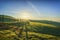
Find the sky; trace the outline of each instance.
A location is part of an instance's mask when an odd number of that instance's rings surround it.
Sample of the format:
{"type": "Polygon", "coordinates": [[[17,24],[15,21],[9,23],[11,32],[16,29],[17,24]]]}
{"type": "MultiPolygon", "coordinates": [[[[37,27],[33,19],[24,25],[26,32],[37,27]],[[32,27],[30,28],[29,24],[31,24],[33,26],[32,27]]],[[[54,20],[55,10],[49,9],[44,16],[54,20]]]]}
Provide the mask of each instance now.
{"type": "Polygon", "coordinates": [[[41,1],[35,0],[36,1],[32,0],[34,1],[30,0],[24,0],[26,1],[22,0],[23,1],[15,0],[16,1],[10,0],[12,1],[8,0],[4,0],[6,1],[2,0],[4,1],[0,0],[0,15],[7,15],[17,18],[22,18],[22,16],[26,16],[31,18],[29,19],[40,19],[38,20],[43,19],[54,20],[58,20],[59,22],[60,18],[60,1],[49,1],[45,0],[47,1],[39,0],[41,1]]]}

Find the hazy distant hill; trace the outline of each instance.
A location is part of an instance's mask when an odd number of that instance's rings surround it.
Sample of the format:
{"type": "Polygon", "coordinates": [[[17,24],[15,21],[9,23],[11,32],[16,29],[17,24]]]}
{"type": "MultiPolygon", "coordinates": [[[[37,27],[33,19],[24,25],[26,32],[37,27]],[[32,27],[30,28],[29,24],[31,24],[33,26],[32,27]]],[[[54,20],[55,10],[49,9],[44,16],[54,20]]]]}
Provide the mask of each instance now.
{"type": "Polygon", "coordinates": [[[51,21],[45,20],[31,20],[32,22],[36,22],[43,23],[50,24],[60,27],[60,22],[51,21]]]}

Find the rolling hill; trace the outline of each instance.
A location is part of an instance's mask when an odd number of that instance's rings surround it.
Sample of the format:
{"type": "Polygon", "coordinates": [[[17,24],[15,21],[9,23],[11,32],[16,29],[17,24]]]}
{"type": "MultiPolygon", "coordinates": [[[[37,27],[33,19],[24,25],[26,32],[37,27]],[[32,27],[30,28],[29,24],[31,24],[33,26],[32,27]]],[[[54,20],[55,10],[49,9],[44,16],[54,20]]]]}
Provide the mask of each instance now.
{"type": "Polygon", "coordinates": [[[0,40],[25,40],[26,34],[25,36],[26,32],[25,34],[26,30],[27,30],[28,35],[27,33],[28,36],[28,39],[31,40],[60,40],[60,24],[59,26],[60,23],[58,22],[51,21],[45,20],[29,20],[29,24],[28,22],[19,22],[19,20],[17,20],[14,18],[10,16],[2,15],[0,15],[0,20],[1,18],[0,23],[0,28],[1,26],[0,31],[0,37],[1,35],[0,40]],[[25,25],[27,28],[28,29],[25,29],[25,25]],[[22,35],[22,37],[18,36],[21,35],[22,35]],[[16,23],[14,23],[15,21],[16,23]],[[4,27],[4,31],[3,29],[4,27]],[[7,31],[6,29],[7,27],[7,31]],[[18,22],[16,22],[16,21],[17,21],[18,22]],[[6,22],[7,22],[7,23],[6,24],[6,22]],[[11,22],[12,22],[12,23],[11,24],[11,22]]]}
{"type": "Polygon", "coordinates": [[[10,26],[12,25],[12,26],[16,26],[18,23],[19,20],[14,18],[14,17],[9,16],[5,15],[0,15],[0,30],[3,29],[9,29],[10,26]],[[15,25],[15,24],[16,24],[16,25],[15,25]]]}
{"type": "Polygon", "coordinates": [[[38,22],[48,24],[50,24],[60,27],[60,22],[51,21],[45,20],[30,20],[33,22],[38,22]]]}
{"type": "Polygon", "coordinates": [[[18,20],[13,17],[5,15],[0,15],[0,22],[14,22],[18,20]]]}

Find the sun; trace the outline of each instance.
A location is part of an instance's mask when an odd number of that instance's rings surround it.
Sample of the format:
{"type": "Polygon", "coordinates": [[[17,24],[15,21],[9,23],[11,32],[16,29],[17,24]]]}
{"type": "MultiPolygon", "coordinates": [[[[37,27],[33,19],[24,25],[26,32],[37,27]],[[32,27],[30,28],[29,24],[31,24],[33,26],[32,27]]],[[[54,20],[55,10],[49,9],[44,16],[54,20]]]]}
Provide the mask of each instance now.
{"type": "Polygon", "coordinates": [[[30,17],[26,15],[22,16],[22,19],[29,19],[30,17]]]}
{"type": "Polygon", "coordinates": [[[16,16],[18,16],[15,18],[22,19],[29,19],[27,20],[32,19],[34,18],[32,14],[31,15],[32,12],[24,10],[20,11],[19,14],[18,12],[16,16]]]}
{"type": "Polygon", "coordinates": [[[21,18],[24,19],[30,19],[31,17],[30,13],[25,11],[21,13],[21,18]]]}

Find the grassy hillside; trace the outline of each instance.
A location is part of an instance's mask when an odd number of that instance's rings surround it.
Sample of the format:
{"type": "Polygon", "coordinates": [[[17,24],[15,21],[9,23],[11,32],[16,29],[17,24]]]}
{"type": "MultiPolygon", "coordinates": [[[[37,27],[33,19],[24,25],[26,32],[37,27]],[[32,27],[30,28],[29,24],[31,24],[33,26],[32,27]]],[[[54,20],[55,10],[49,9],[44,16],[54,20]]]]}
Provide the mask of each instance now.
{"type": "Polygon", "coordinates": [[[1,18],[0,23],[0,40],[25,40],[26,36],[27,36],[28,40],[60,40],[60,24],[59,26],[60,23],[59,22],[55,22],[46,20],[31,20],[23,22],[20,22],[14,18],[10,16],[2,15],[0,15],[0,20],[1,18]],[[27,35],[26,34],[27,31],[27,35]],[[2,20],[3,20],[3,21],[2,22],[2,20]],[[17,21],[17,22],[16,23],[16,21],[17,21]],[[15,22],[15,23],[14,24],[14,22],[15,22]]]}
{"type": "Polygon", "coordinates": [[[18,20],[13,17],[4,15],[0,15],[0,22],[14,22],[18,20]]]}
{"type": "Polygon", "coordinates": [[[49,34],[51,35],[60,36],[60,28],[54,25],[42,23],[35,22],[31,22],[30,27],[28,27],[28,31],[30,28],[30,31],[33,31],[38,33],[49,34]]]}
{"type": "Polygon", "coordinates": [[[19,20],[14,18],[14,17],[9,16],[5,15],[0,15],[0,30],[5,29],[9,29],[11,25],[12,26],[20,26],[19,20]]]}
{"type": "Polygon", "coordinates": [[[30,20],[33,22],[37,22],[41,23],[50,24],[54,25],[58,27],[60,27],[60,22],[51,21],[45,20],[30,20]]]}

